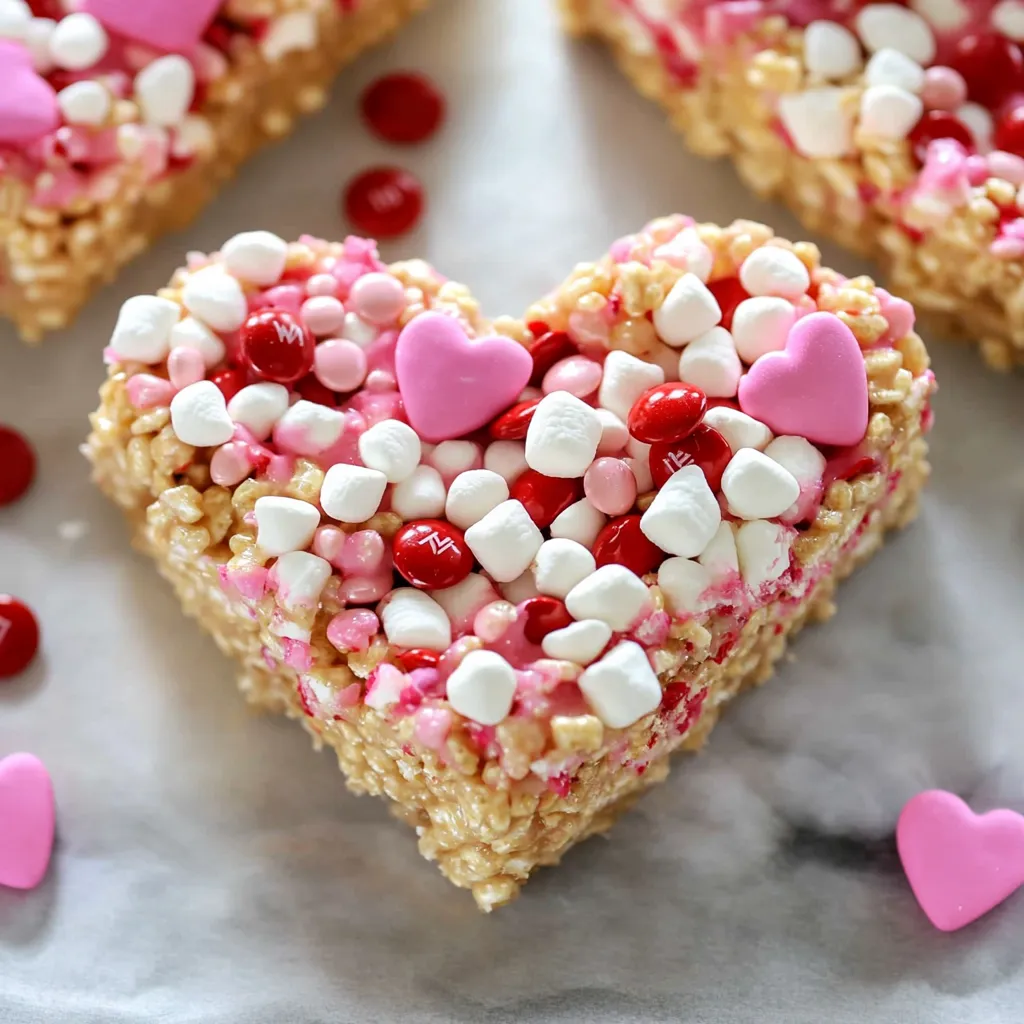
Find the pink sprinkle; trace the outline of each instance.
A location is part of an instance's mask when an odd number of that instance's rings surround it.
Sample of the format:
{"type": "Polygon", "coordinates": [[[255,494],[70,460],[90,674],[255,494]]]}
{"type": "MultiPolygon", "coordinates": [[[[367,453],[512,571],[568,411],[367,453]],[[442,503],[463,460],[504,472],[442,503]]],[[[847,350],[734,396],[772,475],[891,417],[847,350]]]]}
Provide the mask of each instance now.
{"type": "Polygon", "coordinates": [[[312,665],[312,650],[308,642],[283,637],[281,641],[284,662],[292,668],[298,671],[307,671],[312,665]]]}
{"type": "Polygon", "coordinates": [[[612,260],[616,263],[623,263],[629,260],[635,240],[635,236],[629,235],[620,238],[613,242],[610,248],[610,255],[612,260]]]}
{"type": "Polygon", "coordinates": [[[311,549],[313,553],[325,559],[337,568],[341,568],[340,557],[347,535],[343,530],[337,527],[328,525],[320,527],[316,531],[311,549]]]}
{"type": "Polygon", "coordinates": [[[259,566],[254,566],[247,569],[235,569],[227,571],[227,579],[245,600],[258,601],[262,599],[266,591],[269,573],[267,569],[259,566]]]}
{"type": "Polygon", "coordinates": [[[631,509],[637,497],[637,486],[636,479],[631,469],[622,459],[603,457],[594,461],[584,475],[584,492],[588,500],[600,511],[607,515],[615,516],[624,514],[631,509]]]}
{"type": "Polygon", "coordinates": [[[990,250],[993,255],[1002,259],[1016,259],[1024,256],[1024,241],[1016,238],[1008,237],[1003,237],[995,239],[991,244],[990,250]]]}
{"type": "Polygon", "coordinates": [[[343,653],[355,651],[362,652],[367,650],[373,637],[378,633],[380,626],[379,620],[375,613],[367,609],[351,609],[335,615],[328,624],[326,634],[328,641],[338,650],[343,653]]]}
{"type": "Polygon", "coordinates": [[[135,409],[147,409],[168,406],[175,393],[175,387],[167,380],[148,374],[137,374],[128,380],[126,387],[129,400],[135,409]]]}
{"type": "Polygon", "coordinates": [[[336,296],[338,285],[337,279],[330,274],[321,274],[312,275],[306,282],[305,286],[307,295],[311,297],[320,296],[336,296]]]}
{"type": "Polygon", "coordinates": [[[341,302],[333,296],[326,295],[310,297],[302,304],[300,314],[306,326],[318,337],[324,337],[340,330],[344,323],[345,309],[341,302]]]}
{"type": "Polygon", "coordinates": [[[361,530],[346,536],[336,564],[347,575],[361,577],[375,576],[385,570],[387,550],[383,539],[380,534],[372,530],[361,530]]]}
{"type": "Polygon", "coordinates": [[[965,166],[968,180],[971,185],[976,187],[983,184],[987,179],[989,175],[987,158],[979,154],[972,154],[966,158],[965,166]]]}
{"type": "Polygon", "coordinates": [[[257,295],[257,308],[272,307],[283,309],[295,315],[299,316],[304,298],[302,286],[292,284],[286,284],[273,287],[257,295]]]}
{"type": "Polygon", "coordinates": [[[729,45],[741,34],[752,30],[765,15],[765,3],[761,0],[728,0],[709,7],[705,13],[705,32],[709,44],[722,47],[729,45]]]}
{"type": "Polygon", "coordinates": [[[362,692],[362,687],[360,683],[354,682],[337,693],[335,700],[335,707],[340,710],[344,708],[356,706],[359,702],[362,692]]]}
{"type": "Polygon", "coordinates": [[[235,440],[223,445],[215,451],[210,463],[211,478],[215,484],[227,487],[235,486],[247,477],[254,467],[250,454],[250,447],[245,442],[235,440]]]}
{"type": "Polygon", "coordinates": [[[883,344],[892,344],[902,339],[913,330],[915,319],[915,314],[912,305],[905,300],[892,295],[886,290],[882,288],[876,288],[875,295],[879,301],[880,313],[890,325],[882,340],[883,344]]]}
{"type": "Polygon", "coordinates": [[[415,714],[414,739],[422,746],[433,751],[440,751],[445,743],[451,728],[453,717],[449,709],[432,707],[423,707],[415,714]]]}
{"type": "Polygon", "coordinates": [[[560,391],[564,391],[582,399],[594,393],[600,384],[603,373],[601,364],[582,356],[577,355],[565,358],[556,363],[548,370],[543,379],[542,390],[544,394],[560,391]]]}
{"type": "Polygon", "coordinates": [[[483,607],[474,617],[473,628],[473,633],[487,644],[499,639],[516,619],[516,608],[507,601],[495,601],[483,607]]]}
{"type": "Polygon", "coordinates": [[[404,288],[398,280],[387,273],[370,273],[361,277],[352,285],[349,295],[350,308],[364,320],[379,327],[383,327],[393,324],[404,309],[406,304],[404,288]]]}
{"type": "Polygon", "coordinates": [[[204,360],[198,350],[183,346],[178,346],[170,352],[167,362],[168,373],[172,383],[178,391],[205,378],[206,373],[204,360]]]}
{"type": "MultiPolygon", "coordinates": [[[[359,387],[366,377],[367,367],[366,355],[362,349],[352,341],[341,339],[328,339],[317,346],[314,353],[314,374],[319,381],[331,390],[342,393],[352,391],[359,387]]],[[[373,371],[380,374],[385,371],[373,371]]]]}
{"type": "Polygon", "coordinates": [[[353,577],[343,580],[339,589],[339,597],[348,604],[366,604],[378,601],[392,588],[392,576],[390,572],[372,577],[353,577]]]}
{"type": "Polygon", "coordinates": [[[266,471],[266,476],[269,481],[276,483],[284,483],[290,480],[294,470],[294,458],[289,455],[276,454],[271,457],[266,471]]]}
{"type": "Polygon", "coordinates": [[[927,109],[954,111],[967,100],[967,85],[962,75],[954,69],[943,66],[933,66],[925,70],[924,82],[921,97],[927,109]]]}

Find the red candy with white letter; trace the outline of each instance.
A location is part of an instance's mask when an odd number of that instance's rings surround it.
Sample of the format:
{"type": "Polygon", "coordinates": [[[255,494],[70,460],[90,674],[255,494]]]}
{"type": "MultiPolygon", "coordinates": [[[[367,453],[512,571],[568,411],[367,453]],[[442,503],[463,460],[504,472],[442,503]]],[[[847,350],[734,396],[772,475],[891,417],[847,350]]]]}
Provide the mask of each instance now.
{"type": "Polygon", "coordinates": [[[316,344],[313,335],[295,315],[283,309],[269,308],[252,313],[243,324],[240,337],[242,358],[251,372],[260,379],[282,384],[294,383],[307,375],[312,369],[316,344]]]}
{"type": "Polygon", "coordinates": [[[664,442],[652,445],[649,454],[649,467],[656,487],[661,488],[674,473],[688,465],[697,465],[703,472],[711,489],[717,491],[721,483],[722,476],[733,454],[727,441],[717,430],[702,423],[695,428],[688,436],[678,441],[664,442]]]}
{"type": "Polygon", "coordinates": [[[473,557],[467,546],[462,532],[448,522],[439,520],[423,520],[407,524],[396,534],[393,544],[394,567],[414,586],[429,589],[441,589],[453,586],[463,580],[472,569],[473,557]]]}

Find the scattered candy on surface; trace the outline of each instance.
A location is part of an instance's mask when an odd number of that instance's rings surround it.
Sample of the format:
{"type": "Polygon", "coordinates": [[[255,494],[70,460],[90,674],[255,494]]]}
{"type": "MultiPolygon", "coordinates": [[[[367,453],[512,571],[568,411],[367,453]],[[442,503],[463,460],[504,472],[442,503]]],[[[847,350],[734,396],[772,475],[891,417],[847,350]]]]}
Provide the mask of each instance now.
{"type": "Polygon", "coordinates": [[[27,668],[34,658],[38,649],[40,633],[36,618],[28,606],[13,596],[6,594],[0,594],[0,679],[9,679],[18,675],[27,668]]]}
{"type": "Polygon", "coordinates": [[[55,827],[55,811],[53,785],[48,771],[42,761],[29,753],[14,753],[0,760],[0,885],[22,890],[32,889],[39,885],[45,876],[51,858],[55,827]]]}
{"type": "Polygon", "coordinates": [[[361,172],[344,187],[343,208],[345,216],[355,229],[363,233],[383,239],[395,238],[413,229],[421,217],[424,207],[423,189],[419,181],[410,172],[394,167],[377,167],[361,172]]]}
{"type": "Polygon", "coordinates": [[[445,102],[443,96],[432,82],[424,75],[408,72],[394,72],[383,76],[371,83],[363,93],[360,102],[361,113],[365,122],[372,131],[387,141],[403,144],[423,142],[437,132],[445,117],[445,102]]]}
{"type": "Polygon", "coordinates": [[[13,428],[0,425],[0,507],[13,503],[24,495],[29,489],[35,477],[36,467],[36,457],[33,449],[25,437],[13,428]]]}

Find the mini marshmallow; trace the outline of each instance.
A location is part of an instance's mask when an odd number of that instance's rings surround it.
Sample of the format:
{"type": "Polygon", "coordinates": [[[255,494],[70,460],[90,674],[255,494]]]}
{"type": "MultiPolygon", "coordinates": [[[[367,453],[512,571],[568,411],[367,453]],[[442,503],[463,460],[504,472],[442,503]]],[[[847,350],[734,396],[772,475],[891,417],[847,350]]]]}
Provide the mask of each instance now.
{"type": "Polygon", "coordinates": [[[844,27],[834,22],[819,20],[807,25],[804,32],[804,64],[811,74],[826,79],[841,79],[851,75],[860,69],[862,63],[860,43],[854,34],[844,27]]]}
{"type": "Polygon", "coordinates": [[[149,295],[140,295],[129,298],[122,304],[109,345],[117,355],[125,359],[154,364],[164,359],[169,352],[171,331],[182,311],[178,304],[167,299],[149,295]]]}
{"type": "Polygon", "coordinates": [[[509,488],[504,478],[491,470],[477,469],[459,473],[450,485],[445,506],[445,515],[449,522],[462,529],[470,527],[509,497],[509,488]]]}
{"type": "Polygon", "coordinates": [[[568,538],[588,547],[592,546],[607,518],[585,498],[571,505],[556,517],[549,527],[551,538],[568,538]]]}
{"type": "Polygon", "coordinates": [[[373,425],[360,435],[358,442],[359,455],[366,467],[383,472],[389,483],[398,483],[410,476],[419,463],[421,455],[420,439],[413,428],[399,420],[387,419],[373,425]]]}
{"type": "Polygon", "coordinates": [[[641,518],[640,529],[650,541],[668,553],[688,558],[698,557],[714,536],[721,521],[721,508],[702,471],[697,465],[682,467],[670,477],[641,518]]]}
{"type": "Polygon", "coordinates": [[[736,533],[736,544],[740,568],[743,580],[755,593],[765,584],[776,580],[788,569],[790,562],[790,546],[795,532],[779,524],[762,520],[745,522],[736,533]]]}
{"type": "Polygon", "coordinates": [[[284,272],[288,248],[285,240],[268,231],[258,230],[236,234],[223,245],[221,252],[224,265],[229,273],[240,279],[262,287],[267,287],[277,283],[284,272]]]}
{"type": "Polygon", "coordinates": [[[192,102],[195,91],[195,73],[190,61],[177,53],[158,57],[137,73],[134,83],[135,98],[144,123],[160,127],[175,127],[184,119],[192,102]]]}
{"type": "Polygon", "coordinates": [[[733,525],[727,521],[723,521],[715,535],[699,557],[698,562],[709,570],[714,580],[720,580],[738,572],[739,566],[733,525]]]}
{"type": "Polygon", "coordinates": [[[498,505],[465,531],[465,541],[484,570],[497,582],[506,583],[516,579],[528,569],[543,542],[543,536],[520,501],[508,500],[498,505]]]}
{"type": "Polygon", "coordinates": [[[530,598],[538,596],[540,592],[537,588],[532,572],[528,570],[514,580],[500,585],[500,589],[502,597],[513,604],[518,604],[530,598]]]}
{"type": "Polygon", "coordinates": [[[239,282],[220,267],[212,264],[189,276],[182,291],[182,300],[187,310],[199,320],[216,331],[229,332],[237,330],[247,317],[247,303],[239,282]]]}
{"type": "Polygon", "coordinates": [[[315,10],[293,10],[270,20],[265,31],[259,41],[260,51],[267,60],[274,62],[279,61],[288,54],[297,51],[309,51],[315,47],[318,39],[318,23],[315,10]]]}
{"type": "Polygon", "coordinates": [[[436,519],[444,513],[446,498],[446,490],[440,473],[431,466],[419,465],[407,478],[394,487],[391,497],[391,510],[407,521],[419,519],[436,519]]]}
{"type": "Polygon", "coordinates": [[[226,350],[224,344],[219,337],[193,317],[188,316],[173,325],[170,335],[170,348],[185,347],[198,351],[203,358],[204,365],[208,369],[218,364],[224,359],[226,350]]]}
{"type": "Polygon", "coordinates": [[[486,605],[498,599],[498,594],[491,581],[481,574],[471,572],[467,577],[452,587],[432,591],[431,595],[446,612],[455,630],[461,632],[468,628],[477,612],[486,605]]]}
{"type": "Polygon", "coordinates": [[[810,277],[806,266],[793,252],[776,246],[766,245],[754,250],[743,262],[739,272],[740,282],[748,293],[755,296],[771,295],[794,299],[804,294],[810,285],[810,277]]]}
{"type": "Polygon", "coordinates": [[[639,396],[650,388],[665,383],[665,372],[657,365],[643,361],[630,354],[620,350],[613,350],[606,356],[603,375],[598,394],[599,405],[610,411],[623,422],[627,420],[631,407],[639,396]]]}
{"type": "Polygon", "coordinates": [[[306,455],[316,455],[331,447],[342,435],[345,423],[344,414],[321,404],[301,399],[288,408],[278,421],[275,430],[275,437],[280,437],[282,444],[295,453],[306,455]]]}
{"type": "Polygon", "coordinates": [[[910,0],[909,6],[926,20],[935,32],[958,32],[966,28],[973,16],[972,3],[961,0],[910,0]]]}
{"type": "Polygon", "coordinates": [[[679,380],[698,386],[709,397],[735,397],[743,370],[731,333],[722,327],[715,327],[688,344],[681,354],[679,362],[679,380]]]}
{"type": "Polygon", "coordinates": [[[321,487],[320,504],[326,514],[339,522],[356,524],[364,522],[377,512],[387,485],[387,477],[380,471],[364,467],[340,463],[328,468],[321,487]]]}
{"type": "Polygon", "coordinates": [[[595,558],[589,549],[576,541],[566,538],[554,538],[544,542],[537,553],[533,568],[534,577],[539,593],[564,599],[573,588],[596,570],[595,558]]]}
{"type": "Polygon", "coordinates": [[[232,398],[227,405],[227,410],[233,421],[249,430],[257,440],[265,440],[283,415],[288,411],[289,395],[288,389],[279,383],[261,382],[241,388],[232,398]]]}
{"type": "Polygon", "coordinates": [[[662,691],[658,678],[653,671],[643,647],[631,641],[624,641],[616,646],[598,662],[585,669],[578,681],[579,687],[590,706],[605,725],[614,728],[625,728],[657,709],[661,701],[662,691]]]}
{"type": "Polygon", "coordinates": [[[99,21],[88,13],[72,13],[60,19],[50,34],[48,46],[50,58],[58,67],[73,71],[85,70],[100,61],[107,51],[109,43],[107,35],[99,21]]]}
{"type": "Polygon", "coordinates": [[[826,466],[826,460],[823,454],[805,438],[798,436],[782,436],[777,438],[764,448],[764,454],[784,467],[801,484],[817,482],[822,479],[826,466]]]}
{"type": "Polygon", "coordinates": [[[652,255],[652,259],[665,261],[696,276],[703,282],[707,281],[713,267],[714,257],[707,245],[702,241],[694,228],[690,227],[682,230],[671,240],[655,249],[652,255]]]}
{"type": "Polygon", "coordinates": [[[865,82],[867,86],[890,85],[918,95],[923,89],[925,81],[925,73],[921,66],[897,50],[890,48],[885,48],[875,53],[869,60],[865,70],[865,82]]]}
{"type": "Polygon", "coordinates": [[[543,652],[550,658],[571,661],[584,666],[590,664],[604,649],[611,638],[613,631],[607,623],[597,619],[585,619],[573,623],[566,627],[551,632],[544,637],[541,644],[543,652]]]}
{"type": "Polygon", "coordinates": [[[775,296],[761,295],[741,301],[734,312],[732,327],[733,342],[740,357],[747,363],[752,363],[761,356],[771,351],[780,351],[785,348],[789,333],[797,318],[795,307],[786,299],[775,296]]]}
{"type": "Polygon", "coordinates": [[[892,85],[869,86],[862,95],[860,109],[860,128],[869,135],[885,139],[901,139],[906,137],[919,120],[924,108],[922,100],[912,93],[892,85]]]}
{"type": "Polygon", "coordinates": [[[451,644],[451,624],[443,608],[432,598],[422,591],[412,588],[400,588],[391,593],[379,614],[387,640],[394,646],[408,649],[419,648],[441,652],[451,644]]]}
{"type": "Polygon", "coordinates": [[[687,273],[677,280],[659,308],[654,311],[653,323],[659,337],[667,344],[674,347],[681,347],[708,331],[721,321],[722,314],[717,300],[701,279],[694,274],[687,273]]]}
{"type": "Polygon", "coordinates": [[[483,725],[497,725],[506,718],[511,710],[516,690],[516,677],[514,669],[502,656],[491,650],[473,650],[466,655],[447,679],[446,692],[448,702],[455,711],[467,718],[483,725]]]}
{"type": "Polygon", "coordinates": [[[780,464],[763,453],[751,448],[743,448],[732,457],[723,474],[721,488],[733,513],[746,520],[769,519],[782,514],[798,499],[800,491],[800,485],[794,476],[780,464]]]}
{"type": "Polygon", "coordinates": [[[525,455],[525,445],[519,441],[502,440],[493,442],[488,445],[484,453],[484,468],[496,473],[504,478],[506,483],[510,485],[528,468],[525,455]]]}
{"type": "Polygon", "coordinates": [[[666,600],[669,609],[674,616],[680,617],[701,614],[713,606],[714,600],[706,595],[714,582],[710,570],[696,561],[680,557],[672,557],[663,562],[658,571],[658,584],[666,600]]]}
{"type": "Polygon", "coordinates": [[[257,526],[257,545],[268,557],[278,557],[292,551],[302,550],[310,545],[321,518],[319,510],[312,504],[295,498],[280,496],[264,496],[257,499],[254,506],[254,515],[257,526]]]}
{"type": "Polygon", "coordinates": [[[109,91],[98,82],[90,81],[80,81],[71,84],[60,91],[57,95],[58,104],[64,119],[68,124],[77,125],[99,126],[105,122],[110,112],[112,104],[109,91]]]}
{"type": "Polygon", "coordinates": [[[636,481],[637,493],[644,494],[654,489],[653,476],[650,469],[649,457],[638,458],[629,457],[624,460],[632,472],[636,481]]]}
{"type": "Polygon", "coordinates": [[[867,50],[872,53],[890,47],[898,50],[922,66],[929,67],[936,55],[936,42],[931,27],[919,14],[895,3],[881,3],[866,6],[859,11],[854,21],[855,28],[867,50]]]}
{"type": "Polygon", "coordinates": [[[210,447],[222,445],[231,439],[234,433],[234,424],[227,411],[223,392],[210,380],[201,380],[187,386],[175,394],[170,403],[171,425],[174,432],[181,441],[196,447],[210,447]]]}
{"type": "Polygon", "coordinates": [[[763,451],[772,440],[773,434],[766,425],[741,411],[725,406],[720,406],[707,410],[702,422],[721,433],[725,438],[734,454],[742,448],[752,448],[763,451]]]}
{"type": "Polygon", "coordinates": [[[272,568],[272,575],[276,579],[278,603],[283,607],[289,609],[315,606],[326,583],[332,574],[332,567],[324,558],[303,550],[289,551],[279,557],[272,568]]]}
{"type": "Polygon", "coordinates": [[[369,678],[368,685],[363,701],[367,706],[380,711],[398,702],[407,684],[406,674],[390,663],[382,662],[374,669],[369,678]]]}
{"type": "Polygon", "coordinates": [[[1002,35],[1015,42],[1024,42],[1024,2],[1020,0],[1000,0],[992,10],[990,16],[991,26],[1002,35]]]}
{"type": "Polygon", "coordinates": [[[450,480],[462,473],[480,466],[480,447],[473,442],[458,440],[448,440],[440,443],[433,448],[428,460],[441,474],[445,478],[450,480]]]}
{"type": "Polygon", "coordinates": [[[598,445],[598,455],[616,455],[626,447],[630,437],[628,430],[624,422],[610,410],[605,408],[598,408],[596,412],[601,423],[602,434],[598,445]]]}
{"type": "Polygon", "coordinates": [[[783,124],[797,151],[806,157],[828,159],[840,158],[850,152],[853,142],[852,119],[845,102],[847,90],[837,87],[828,86],[781,95],[778,102],[778,111],[783,124]]]}
{"type": "Polygon", "coordinates": [[[650,606],[650,594],[642,579],[624,566],[617,564],[609,564],[599,568],[571,589],[565,599],[566,608],[576,620],[598,619],[608,624],[615,631],[626,631],[650,606]]]}
{"type": "Polygon", "coordinates": [[[546,395],[536,407],[529,425],[525,445],[526,461],[531,468],[544,475],[559,478],[582,477],[595,458],[602,431],[601,423],[594,409],[568,392],[558,391],[546,395]]]}

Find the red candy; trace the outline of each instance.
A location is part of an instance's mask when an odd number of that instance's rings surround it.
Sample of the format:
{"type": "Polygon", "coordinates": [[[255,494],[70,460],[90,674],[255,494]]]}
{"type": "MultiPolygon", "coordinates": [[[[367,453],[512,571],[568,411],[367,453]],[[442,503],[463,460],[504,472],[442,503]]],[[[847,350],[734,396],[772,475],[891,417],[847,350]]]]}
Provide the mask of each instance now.
{"type": "Polygon", "coordinates": [[[306,376],[312,368],[316,341],[312,334],[298,318],[286,310],[274,307],[251,313],[242,326],[240,336],[242,358],[252,373],[265,380],[290,385],[306,376]]]}
{"type": "Polygon", "coordinates": [[[549,526],[557,516],[582,496],[582,480],[558,478],[546,476],[532,469],[526,469],[515,481],[511,488],[510,495],[512,499],[520,501],[538,528],[543,529],[549,526]]]}
{"type": "Polygon", "coordinates": [[[1016,105],[1009,106],[997,123],[994,136],[995,145],[997,149],[1020,156],[1024,156],[1024,97],[1017,97],[1016,105]]]}
{"type": "Polygon", "coordinates": [[[221,391],[226,401],[230,401],[247,383],[245,372],[238,368],[229,368],[217,372],[210,379],[221,391]]]}
{"type": "Polygon", "coordinates": [[[649,444],[679,440],[689,435],[700,422],[707,408],[707,399],[703,392],[693,385],[682,382],[672,382],[653,387],[644,392],[634,403],[629,414],[627,424],[630,434],[638,440],[649,444]]]}
{"type": "Polygon", "coordinates": [[[368,127],[376,134],[387,141],[403,144],[419,143],[434,134],[444,119],[445,103],[443,96],[430,80],[424,76],[408,72],[397,72],[380,77],[363,92],[360,103],[362,116],[368,127]]]}
{"type": "Polygon", "coordinates": [[[743,301],[749,297],[737,278],[724,278],[706,285],[720,306],[722,314],[721,326],[727,329],[731,329],[733,315],[737,306],[743,301]]]}
{"type": "Polygon", "coordinates": [[[923,164],[926,158],[928,146],[937,139],[955,139],[969,151],[974,149],[974,138],[969,129],[954,114],[941,110],[931,110],[926,112],[907,137],[918,161],[923,164]]]}
{"type": "Polygon", "coordinates": [[[24,603],[7,594],[0,594],[0,679],[10,678],[17,675],[27,667],[35,655],[39,645],[39,628],[34,615],[24,603]]]}
{"type": "Polygon", "coordinates": [[[422,214],[424,203],[423,190],[418,180],[408,172],[396,167],[378,167],[366,171],[354,178],[347,186],[343,201],[345,215],[355,228],[364,234],[381,239],[397,237],[412,229],[422,214]]]}
{"type": "Polygon", "coordinates": [[[534,412],[541,399],[537,398],[521,402],[512,407],[492,422],[489,428],[490,436],[497,440],[520,440],[525,438],[534,412]]]}
{"type": "Polygon", "coordinates": [[[404,671],[409,672],[419,668],[433,668],[437,666],[440,656],[437,652],[424,649],[410,649],[399,654],[398,659],[404,671]]]}
{"type": "Polygon", "coordinates": [[[314,375],[309,374],[296,384],[295,389],[302,398],[311,402],[333,408],[337,406],[337,399],[334,392],[317,379],[314,375]]]}
{"type": "MultiPolygon", "coordinates": [[[[560,360],[578,352],[567,333],[560,331],[547,331],[536,338],[530,348],[530,353],[535,366],[529,383],[534,386],[540,386],[544,376],[551,367],[560,360]]],[[[536,325],[542,328],[545,325],[536,325]]]]}
{"type": "Polygon", "coordinates": [[[641,515],[633,514],[620,517],[606,524],[599,533],[594,543],[593,552],[598,567],[610,564],[623,565],[639,576],[653,572],[665,558],[665,554],[644,535],[640,528],[641,515]]]}
{"type": "Polygon", "coordinates": [[[652,446],[649,453],[649,465],[656,488],[661,488],[674,473],[688,465],[698,465],[703,472],[711,489],[717,492],[721,482],[722,475],[732,456],[731,448],[721,433],[704,424],[700,424],[689,436],[679,441],[658,443],[652,446]]]}
{"type": "Polygon", "coordinates": [[[35,476],[36,461],[34,452],[26,438],[13,428],[0,426],[0,507],[9,504],[20,498],[29,488],[35,476]]]}
{"type": "Polygon", "coordinates": [[[457,584],[469,574],[473,565],[473,558],[461,531],[448,522],[437,520],[422,520],[406,524],[396,535],[393,542],[394,566],[404,578],[415,586],[430,589],[446,588],[457,584]]]}
{"type": "Polygon", "coordinates": [[[534,644],[540,644],[546,635],[556,630],[564,628],[571,624],[573,620],[562,601],[550,596],[538,596],[526,600],[520,610],[520,614],[525,617],[524,634],[527,641],[534,644]]]}
{"type": "Polygon", "coordinates": [[[959,72],[966,81],[969,98],[990,110],[994,111],[1015,92],[1019,92],[1024,81],[1024,60],[1019,47],[1004,36],[994,32],[968,35],[958,41],[949,65],[959,72]]]}

